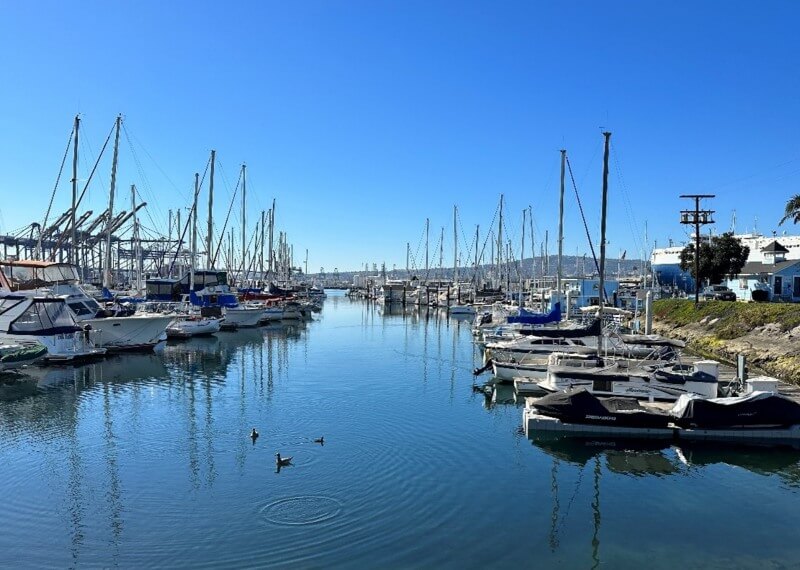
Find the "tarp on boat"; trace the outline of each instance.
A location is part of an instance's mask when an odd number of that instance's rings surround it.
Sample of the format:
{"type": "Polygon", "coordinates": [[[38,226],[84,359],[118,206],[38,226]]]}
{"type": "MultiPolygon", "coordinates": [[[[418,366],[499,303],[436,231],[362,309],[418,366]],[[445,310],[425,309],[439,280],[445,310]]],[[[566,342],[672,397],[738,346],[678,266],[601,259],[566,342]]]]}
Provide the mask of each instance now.
{"type": "Polygon", "coordinates": [[[534,336],[552,338],[573,338],[592,337],[600,335],[602,331],[602,325],[600,320],[596,319],[588,326],[553,328],[544,328],[524,329],[517,331],[524,336],[534,336]]]}
{"type": "Polygon", "coordinates": [[[585,389],[555,393],[541,398],[535,402],[534,407],[539,414],[559,419],[565,423],[647,428],[666,428],[672,418],[667,414],[642,408],[636,399],[616,397],[600,399],[585,389]]]}
{"type": "Polygon", "coordinates": [[[552,310],[547,313],[538,313],[530,311],[520,307],[518,316],[511,316],[507,317],[507,322],[511,324],[519,323],[520,324],[529,324],[534,325],[551,323],[556,322],[560,322],[562,317],[561,310],[561,303],[559,302],[554,305],[552,310]]]}
{"type": "Polygon", "coordinates": [[[782,427],[800,424],[800,404],[785,396],[771,392],[754,392],[746,396],[723,398],[705,399],[696,395],[681,395],[670,413],[674,416],[674,423],[685,428],[719,429],[741,427],[782,427]]]}

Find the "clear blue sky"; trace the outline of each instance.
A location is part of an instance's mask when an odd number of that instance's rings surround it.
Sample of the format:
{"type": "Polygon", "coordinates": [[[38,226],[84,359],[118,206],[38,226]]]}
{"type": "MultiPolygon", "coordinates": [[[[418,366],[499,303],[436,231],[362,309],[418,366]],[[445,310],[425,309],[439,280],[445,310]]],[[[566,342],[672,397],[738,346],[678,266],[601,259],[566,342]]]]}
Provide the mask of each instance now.
{"type": "MultiPolygon", "coordinates": [[[[611,2],[321,1],[307,2],[3,2],[0,35],[3,86],[0,90],[0,232],[9,232],[43,217],[75,113],[82,113],[81,177],[86,175],[118,112],[123,113],[145,176],[141,175],[124,136],[120,161],[120,200],[129,201],[129,185],[135,182],[150,205],[144,224],[164,227],[168,209],[189,206],[193,174],[202,171],[213,147],[232,186],[241,162],[249,164],[250,221],[276,197],[278,227],[288,232],[298,259],[310,248],[309,270],[354,269],[367,261],[405,266],[406,241],[416,250],[428,216],[435,236],[446,226],[445,259],[452,259],[452,206],[458,203],[463,229],[471,234],[478,223],[484,235],[503,192],[516,241],[523,207],[533,206],[539,241],[547,228],[553,253],[557,225],[559,148],[568,149],[595,241],[598,234],[603,126],[613,132],[608,253],[642,249],[646,221],[650,245],[686,235],[677,220],[681,193],[716,193],[717,231],[729,229],[732,210],[737,210],[737,230],[774,230],[788,196],[800,192],[800,35],[800,3],[792,1],[746,2],[611,2]]],[[[586,240],[572,191],[567,190],[564,251],[587,251],[586,240]]],[[[106,202],[110,167],[106,160],[91,190],[87,206],[101,212],[106,202]]],[[[70,197],[68,170],[55,197],[54,214],[66,210],[70,197]]],[[[230,195],[219,177],[215,214],[221,225],[230,195]]],[[[205,194],[199,217],[206,218],[205,194]]]]}

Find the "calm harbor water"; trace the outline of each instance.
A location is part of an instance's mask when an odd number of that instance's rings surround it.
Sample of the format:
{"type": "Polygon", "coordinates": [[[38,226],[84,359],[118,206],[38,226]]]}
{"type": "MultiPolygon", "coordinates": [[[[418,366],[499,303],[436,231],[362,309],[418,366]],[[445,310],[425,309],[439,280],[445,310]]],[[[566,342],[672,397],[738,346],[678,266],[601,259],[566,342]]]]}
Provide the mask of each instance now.
{"type": "Polygon", "coordinates": [[[481,363],[467,322],[448,319],[443,313],[352,301],[334,292],[313,322],[230,333],[168,345],[153,354],[120,356],[82,367],[37,369],[35,383],[0,387],[0,567],[214,567],[249,566],[427,568],[591,567],[627,568],[800,568],[800,452],[632,446],[612,441],[571,444],[555,441],[532,442],[520,435],[521,409],[511,402],[511,390],[500,390],[493,401],[473,392],[471,370],[481,363]],[[274,453],[295,457],[292,466],[276,471],[274,453]],[[254,445],[248,436],[254,426],[261,433],[254,445]],[[312,441],[324,435],[324,446],[312,441]]]}

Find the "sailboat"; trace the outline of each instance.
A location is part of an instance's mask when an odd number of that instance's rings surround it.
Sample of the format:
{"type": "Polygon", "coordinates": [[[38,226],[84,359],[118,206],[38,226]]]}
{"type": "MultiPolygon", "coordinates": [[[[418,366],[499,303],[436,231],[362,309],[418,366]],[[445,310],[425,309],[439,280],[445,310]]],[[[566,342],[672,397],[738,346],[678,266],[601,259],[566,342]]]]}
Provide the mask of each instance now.
{"type": "MultiPolygon", "coordinates": [[[[684,367],[670,362],[655,366],[648,366],[646,362],[631,366],[629,362],[617,362],[611,359],[593,367],[554,365],[548,365],[546,378],[538,385],[549,393],[584,388],[593,394],[608,395],[620,395],[648,399],[675,400],[683,394],[696,393],[708,397],[717,396],[719,365],[714,361],[699,361],[691,367],[684,367]]],[[[604,132],[604,153],[600,237],[599,285],[599,314],[602,315],[606,297],[604,288],[609,157],[611,132],[604,132]]],[[[609,336],[599,333],[595,345],[599,352],[609,345],[609,336]]],[[[647,339],[639,350],[652,351],[651,339],[647,339]]],[[[631,336],[627,342],[636,342],[631,336]]]]}

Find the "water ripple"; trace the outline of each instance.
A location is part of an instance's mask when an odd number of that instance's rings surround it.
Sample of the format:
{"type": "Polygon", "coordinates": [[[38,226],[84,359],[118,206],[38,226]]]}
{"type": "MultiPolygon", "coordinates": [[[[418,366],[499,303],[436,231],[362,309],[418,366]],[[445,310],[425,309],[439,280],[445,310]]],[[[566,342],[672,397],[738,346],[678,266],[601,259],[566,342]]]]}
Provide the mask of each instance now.
{"type": "Polygon", "coordinates": [[[342,502],[334,498],[325,496],[306,495],[285,498],[274,501],[263,506],[259,511],[267,522],[278,525],[291,526],[303,526],[323,523],[336,517],[342,512],[343,506],[342,502]]]}

